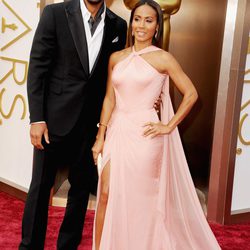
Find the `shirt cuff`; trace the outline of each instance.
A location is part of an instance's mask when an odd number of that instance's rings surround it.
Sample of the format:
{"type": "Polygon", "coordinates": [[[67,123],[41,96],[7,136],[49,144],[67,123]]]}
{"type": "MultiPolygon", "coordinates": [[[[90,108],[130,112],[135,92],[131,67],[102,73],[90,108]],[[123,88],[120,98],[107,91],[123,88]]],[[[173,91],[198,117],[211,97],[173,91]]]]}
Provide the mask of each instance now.
{"type": "Polygon", "coordinates": [[[39,121],[31,123],[31,125],[34,124],[46,124],[46,122],[44,121],[39,121]]]}

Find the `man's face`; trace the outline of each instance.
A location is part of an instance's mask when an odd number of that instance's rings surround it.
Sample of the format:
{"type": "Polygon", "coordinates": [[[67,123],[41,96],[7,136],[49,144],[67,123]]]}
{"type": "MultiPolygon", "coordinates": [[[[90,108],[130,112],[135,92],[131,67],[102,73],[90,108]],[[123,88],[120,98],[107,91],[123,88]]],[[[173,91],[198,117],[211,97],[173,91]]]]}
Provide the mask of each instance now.
{"type": "Polygon", "coordinates": [[[93,5],[102,3],[104,0],[86,0],[88,3],[93,5]]]}

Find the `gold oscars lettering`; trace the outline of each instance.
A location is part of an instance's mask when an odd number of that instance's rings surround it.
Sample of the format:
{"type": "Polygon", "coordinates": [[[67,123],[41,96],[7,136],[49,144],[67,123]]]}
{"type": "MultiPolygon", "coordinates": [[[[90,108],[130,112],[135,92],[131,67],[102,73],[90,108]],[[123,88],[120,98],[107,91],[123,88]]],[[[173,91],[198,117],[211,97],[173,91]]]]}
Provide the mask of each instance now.
{"type": "MultiPolygon", "coordinates": [[[[7,8],[8,11],[12,14],[13,18],[23,26],[25,27],[25,30],[19,34],[19,32],[17,32],[17,36],[15,36],[12,40],[8,42],[3,46],[1,47],[1,51],[3,51],[5,50],[12,45],[31,31],[31,29],[26,23],[7,2],[8,1],[2,0],[3,5],[7,8]]],[[[1,30],[2,33],[5,33],[7,29],[9,29],[13,31],[18,31],[18,27],[15,23],[7,21],[4,17],[2,17],[2,21],[1,30]]]]}
{"type": "MultiPolygon", "coordinates": [[[[25,119],[27,112],[27,101],[25,97],[19,93],[15,93],[10,105],[6,106],[4,101],[10,99],[8,89],[12,87],[12,84],[20,86],[23,88],[27,80],[28,65],[28,61],[22,60],[12,57],[0,55],[0,61],[1,65],[4,65],[8,72],[4,72],[3,75],[0,75],[0,126],[3,122],[3,119],[10,119],[15,110],[16,106],[21,107],[20,119],[25,119]]],[[[29,26],[6,0],[0,0],[0,4],[2,4],[6,16],[2,16],[0,20],[1,24],[0,26],[1,34],[3,37],[8,34],[8,36],[4,43],[0,47],[1,54],[3,54],[8,48],[8,52],[11,51],[11,46],[12,46],[25,37],[25,35],[31,31],[31,29],[29,26]]],[[[39,5],[36,6],[39,7],[39,5]]]]}
{"type": "MultiPolygon", "coordinates": [[[[248,111],[246,111],[250,106],[250,99],[244,102],[242,106],[240,112],[241,110],[241,115],[239,124],[238,135],[239,140],[243,146],[250,146],[250,138],[246,138],[244,134],[243,136],[243,129],[244,127],[248,127],[249,129],[250,125],[249,115],[248,111]],[[244,114],[243,112],[244,110],[244,114]]],[[[242,148],[238,147],[236,150],[236,154],[239,155],[242,153],[242,148]]],[[[244,86],[249,86],[250,80],[245,79],[244,78],[244,86]]],[[[245,72],[245,78],[250,74],[250,68],[247,68],[245,72]]],[[[248,56],[250,53],[250,39],[249,37],[248,50],[248,56]]],[[[247,78],[249,79],[249,77],[247,78]]]]}
{"type": "MultiPolygon", "coordinates": [[[[156,0],[156,2],[158,2],[162,9],[164,14],[164,24],[163,43],[163,49],[168,50],[169,45],[170,31],[170,16],[176,13],[180,8],[181,4],[181,0],[156,0]]],[[[127,8],[132,9],[138,1],[139,0],[123,0],[127,8]]]]}
{"type": "MultiPolygon", "coordinates": [[[[13,79],[16,85],[23,85],[26,81],[27,80],[28,62],[12,58],[2,57],[0,57],[2,63],[3,62],[8,62],[11,66],[7,73],[1,78],[0,79],[0,84],[4,83],[6,79],[12,76],[13,79]],[[18,79],[16,72],[16,69],[18,64],[23,67],[23,75],[21,79],[18,79]]],[[[11,116],[18,100],[20,100],[23,108],[21,119],[25,119],[27,107],[25,98],[22,95],[18,94],[15,96],[11,106],[10,110],[6,115],[5,109],[3,103],[4,94],[6,90],[7,89],[3,88],[1,89],[0,90],[0,115],[1,115],[0,120],[0,124],[1,126],[2,122],[1,116],[5,119],[9,119],[11,116]]]]}
{"type": "MultiPolygon", "coordinates": [[[[247,126],[247,125],[244,124],[248,124],[248,126],[249,128],[250,123],[249,119],[247,119],[249,114],[248,113],[244,113],[242,117],[241,116],[239,124],[238,137],[239,139],[242,144],[242,145],[249,146],[250,146],[250,137],[249,139],[245,138],[242,132],[244,126],[247,126]],[[247,122],[248,120],[248,123],[247,122]]],[[[247,108],[249,105],[250,107],[250,99],[246,102],[245,102],[241,108],[241,112],[247,108]]],[[[241,148],[237,148],[236,152],[237,154],[241,154],[242,153],[242,149],[241,148]]]]}
{"type": "MultiPolygon", "coordinates": [[[[2,105],[3,95],[5,93],[6,89],[4,87],[0,92],[0,113],[3,118],[8,119],[10,118],[13,112],[15,107],[18,100],[20,100],[23,106],[23,111],[21,117],[21,119],[24,119],[26,115],[26,103],[25,99],[22,95],[18,94],[15,96],[10,109],[7,115],[3,109],[2,105]]],[[[2,124],[2,120],[0,118],[0,125],[2,124]]]]}
{"type": "MultiPolygon", "coordinates": [[[[248,75],[250,75],[250,69],[249,69],[245,72],[245,76],[248,75]]],[[[244,80],[245,85],[246,84],[250,84],[250,80],[244,80]]],[[[249,53],[250,55],[250,52],[249,53]]]]}

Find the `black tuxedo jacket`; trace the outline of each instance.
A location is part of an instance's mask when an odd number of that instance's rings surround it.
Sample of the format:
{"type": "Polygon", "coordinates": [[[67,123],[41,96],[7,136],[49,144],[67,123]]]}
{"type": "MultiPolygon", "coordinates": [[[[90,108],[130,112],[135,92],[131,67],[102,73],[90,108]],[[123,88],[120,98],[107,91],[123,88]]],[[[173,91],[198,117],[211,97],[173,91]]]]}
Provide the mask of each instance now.
{"type": "Polygon", "coordinates": [[[91,73],[89,72],[88,51],[83,21],[80,8],[80,0],[73,0],[69,2],[49,5],[45,8],[42,15],[35,34],[31,51],[27,86],[29,103],[30,117],[30,122],[42,121],[46,121],[50,134],[58,136],[63,136],[70,132],[76,123],[81,113],[86,120],[85,127],[93,128],[96,132],[96,124],[99,120],[102,104],[106,89],[107,71],[109,56],[115,51],[123,49],[126,42],[127,26],[126,22],[108,9],[106,11],[104,31],[103,39],[100,51],[91,73]]]}

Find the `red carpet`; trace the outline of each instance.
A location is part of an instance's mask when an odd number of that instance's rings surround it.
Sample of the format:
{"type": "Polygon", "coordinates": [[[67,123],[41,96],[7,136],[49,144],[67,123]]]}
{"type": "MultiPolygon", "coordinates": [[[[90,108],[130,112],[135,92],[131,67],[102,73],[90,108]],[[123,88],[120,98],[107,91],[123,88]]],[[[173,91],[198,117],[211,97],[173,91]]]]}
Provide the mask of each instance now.
{"type": "MultiPolygon", "coordinates": [[[[23,202],[12,197],[4,193],[0,192],[0,250],[16,250],[21,236],[21,220],[24,206],[23,202]]],[[[223,250],[250,250],[250,223],[246,224],[237,225],[229,226],[224,226],[212,224],[211,227],[215,235],[223,250]]],[[[64,208],[51,207],[49,214],[49,223],[48,227],[46,245],[45,250],[56,250],[55,246],[56,242],[57,233],[64,213],[64,208]]],[[[89,211],[86,218],[82,243],[78,250],[91,250],[92,238],[92,231],[94,211],[89,211]]]]}

